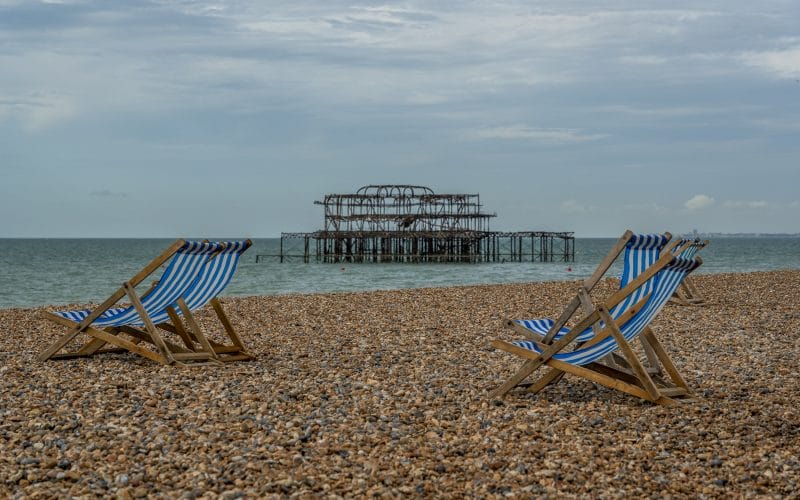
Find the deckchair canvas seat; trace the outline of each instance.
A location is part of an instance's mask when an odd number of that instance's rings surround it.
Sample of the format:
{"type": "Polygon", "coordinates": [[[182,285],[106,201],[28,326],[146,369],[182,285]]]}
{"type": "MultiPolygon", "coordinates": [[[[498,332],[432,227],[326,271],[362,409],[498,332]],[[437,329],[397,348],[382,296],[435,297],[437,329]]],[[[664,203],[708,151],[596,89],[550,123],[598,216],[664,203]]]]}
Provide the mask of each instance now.
{"type": "MultiPolygon", "coordinates": [[[[626,286],[646,269],[655,263],[671,238],[670,233],[660,234],[637,234],[627,231],[620,239],[595,273],[583,283],[583,287],[586,292],[590,292],[623,250],[623,271],[620,277],[620,290],[626,286]]],[[[556,321],[547,317],[538,319],[522,319],[508,320],[506,326],[515,327],[520,332],[524,334],[532,333],[543,337],[548,335],[556,321]]],[[[650,280],[609,311],[613,319],[618,318],[643,297],[652,290],[653,282],[650,280]]],[[[581,334],[577,340],[583,342],[590,340],[594,335],[591,330],[581,334]]],[[[570,330],[561,326],[555,334],[555,338],[559,338],[570,330]]],[[[590,309],[591,304],[584,301],[584,310],[590,309]]],[[[675,242],[669,248],[675,248],[675,242]]]]}
{"type": "MultiPolygon", "coordinates": [[[[653,295],[648,298],[646,303],[640,311],[622,325],[617,325],[627,342],[638,336],[660,311],[685,275],[700,265],[695,260],[685,260],[676,258],[674,262],[668,265],[658,274],[658,287],[653,295]]],[[[560,352],[553,355],[554,359],[577,365],[585,365],[599,360],[612,352],[617,350],[618,346],[613,336],[609,335],[602,340],[588,347],[582,348],[567,352],[560,352]]],[[[518,340],[510,343],[519,347],[540,353],[545,349],[537,342],[529,340],[518,340]]],[[[591,328],[583,331],[583,335],[589,333],[593,339],[594,335],[591,328]]],[[[582,337],[580,333],[575,339],[578,340],[582,337]]]]}

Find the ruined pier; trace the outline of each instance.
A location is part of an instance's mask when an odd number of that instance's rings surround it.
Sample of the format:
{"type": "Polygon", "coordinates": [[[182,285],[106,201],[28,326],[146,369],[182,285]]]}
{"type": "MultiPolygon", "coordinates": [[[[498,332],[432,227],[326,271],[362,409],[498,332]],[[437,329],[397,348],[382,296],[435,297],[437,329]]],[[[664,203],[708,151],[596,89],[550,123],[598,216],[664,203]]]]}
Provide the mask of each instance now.
{"type": "Polygon", "coordinates": [[[258,255],[256,260],[277,259],[281,262],[363,263],[372,262],[396,262],[421,263],[536,262],[573,261],[575,254],[574,232],[527,231],[505,232],[489,230],[489,220],[497,214],[484,212],[478,194],[439,194],[424,186],[404,185],[370,185],[362,187],[352,194],[329,194],[315,204],[322,205],[324,212],[324,229],[312,232],[281,233],[279,255],[258,255]]]}

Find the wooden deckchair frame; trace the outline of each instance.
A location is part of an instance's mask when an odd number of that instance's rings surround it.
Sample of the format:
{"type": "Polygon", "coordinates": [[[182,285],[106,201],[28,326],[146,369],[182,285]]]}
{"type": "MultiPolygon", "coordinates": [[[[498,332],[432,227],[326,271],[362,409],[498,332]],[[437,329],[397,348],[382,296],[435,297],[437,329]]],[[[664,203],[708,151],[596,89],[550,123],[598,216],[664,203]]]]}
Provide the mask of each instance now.
{"type": "MultiPolygon", "coordinates": [[[[700,293],[693,281],[690,277],[686,277],[675,292],[669,301],[678,305],[691,306],[702,306],[706,304],[705,299],[700,293]]],[[[692,245],[698,248],[698,251],[708,245],[709,240],[704,240],[702,241],[695,241],[692,245]]]]}
{"type": "Polygon", "coordinates": [[[492,346],[527,359],[516,373],[489,394],[490,398],[501,398],[541,367],[546,364],[551,370],[530,386],[527,390],[537,393],[549,385],[558,381],[566,373],[577,375],[602,385],[660,404],[675,404],[679,396],[693,396],[684,379],[648,325],[639,336],[645,338],[655,357],[665,369],[672,383],[652,377],[633,351],[629,343],[618,328],[639,311],[649,297],[642,299],[616,321],[611,318],[609,311],[672,261],[675,257],[671,251],[678,242],[674,242],[654,263],[622,289],[616,292],[603,303],[588,313],[567,333],[551,344],[545,341],[553,338],[563,325],[577,312],[580,302],[573,299],[567,309],[573,311],[568,315],[562,314],[563,323],[560,327],[557,321],[543,340],[535,341],[543,350],[538,353],[501,340],[492,340],[492,346]],[[552,356],[566,348],[577,338],[582,331],[602,320],[606,325],[604,329],[595,333],[595,337],[590,342],[598,342],[609,335],[613,336],[630,371],[595,363],[579,366],[553,359],[552,356]]]}
{"type": "MultiPolygon", "coordinates": [[[[598,266],[592,275],[583,282],[575,296],[566,307],[555,321],[543,339],[541,339],[529,330],[510,319],[504,320],[504,326],[512,329],[531,340],[537,340],[545,344],[551,344],[553,339],[561,329],[577,311],[580,306],[586,314],[590,314],[595,308],[590,296],[590,293],[599,282],[603,278],[635,234],[630,230],[626,230],[598,266]]],[[[654,350],[645,337],[640,336],[640,340],[648,361],[647,370],[655,374],[660,374],[658,359],[654,350]]],[[[679,240],[670,242],[672,234],[666,231],[663,235],[666,240],[661,254],[673,252],[679,244],[679,240]]],[[[626,361],[612,354],[607,358],[606,363],[615,368],[627,371],[626,361]]],[[[682,251],[690,245],[684,244],[677,251],[682,251]]],[[[563,375],[563,372],[557,379],[553,378],[553,383],[557,383],[563,375]]],[[[596,332],[598,324],[592,325],[596,332]]]]}
{"type": "Polygon", "coordinates": [[[207,346],[215,355],[215,359],[222,362],[243,361],[255,359],[255,355],[247,350],[224,310],[221,301],[215,297],[209,301],[215,314],[222,325],[224,332],[230,340],[231,344],[223,344],[207,338],[188,307],[182,307],[182,313],[190,328],[187,329],[180,317],[174,310],[168,310],[170,317],[171,323],[163,323],[156,325],[160,328],[178,334],[190,350],[195,348],[193,343],[200,342],[205,348],[207,342],[207,346]]]}
{"type": "MultiPolygon", "coordinates": [[[[166,311],[170,319],[170,323],[161,323],[154,325],[158,328],[177,335],[183,343],[186,348],[172,344],[167,344],[172,352],[191,353],[197,352],[206,353],[213,353],[213,358],[221,362],[246,361],[252,360],[257,357],[247,350],[224,310],[221,302],[216,296],[208,301],[221,324],[224,332],[230,340],[230,344],[219,343],[211,339],[205,334],[188,306],[183,299],[179,299],[178,306],[185,319],[185,324],[176,310],[172,307],[168,307],[166,311]]],[[[119,352],[119,349],[101,349],[107,342],[96,338],[89,341],[78,353],[85,356],[108,352],[119,352]]],[[[127,326],[123,331],[135,337],[134,342],[150,341],[142,331],[127,326]]],[[[150,289],[141,296],[146,296],[159,282],[155,281],[151,285],[150,289]]],[[[247,239],[247,244],[243,251],[252,245],[251,241],[247,239]]]]}
{"type": "Polygon", "coordinates": [[[161,254],[154,259],[132,278],[126,282],[107,299],[88,314],[83,320],[77,323],[49,311],[42,312],[43,317],[69,328],[68,332],[61,337],[38,356],[39,361],[51,359],[65,359],[89,356],[99,352],[117,352],[130,351],[162,364],[184,365],[188,361],[203,361],[217,363],[215,352],[208,348],[200,352],[184,349],[164,339],[142,305],[140,297],[146,295],[152,288],[143,294],[137,294],[135,288],[178,252],[187,242],[183,239],[178,239],[161,254]],[[144,331],[128,327],[108,327],[101,330],[90,325],[106,311],[125,297],[128,298],[144,323],[144,331]],[[91,340],[76,352],[58,353],[81,333],[91,336],[91,340]],[[145,340],[157,347],[155,352],[138,345],[145,340]],[[109,343],[116,348],[101,351],[100,347],[109,343]],[[133,341],[121,338],[120,333],[125,333],[133,337],[133,341]]]}

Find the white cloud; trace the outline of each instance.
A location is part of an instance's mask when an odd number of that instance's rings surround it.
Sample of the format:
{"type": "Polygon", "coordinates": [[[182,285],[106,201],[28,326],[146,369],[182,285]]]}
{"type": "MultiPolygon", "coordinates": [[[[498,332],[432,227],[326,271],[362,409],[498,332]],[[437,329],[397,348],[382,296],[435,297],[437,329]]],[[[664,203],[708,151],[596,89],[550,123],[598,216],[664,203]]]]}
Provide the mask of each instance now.
{"type": "Polygon", "coordinates": [[[746,52],[739,57],[743,62],[749,65],[763,70],[776,76],[786,78],[796,78],[800,77],[800,46],[782,50],[755,52],[746,52]]]}
{"type": "Polygon", "coordinates": [[[562,202],[560,206],[561,211],[570,214],[581,214],[594,212],[597,208],[595,206],[582,204],[575,200],[570,199],[562,202]]]}
{"type": "Polygon", "coordinates": [[[683,205],[689,210],[697,210],[705,208],[709,206],[714,203],[714,198],[708,196],[704,194],[697,194],[690,199],[683,205]]]}
{"type": "Polygon", "coordinates": [[[738,208],[759,209],[766,208],[770,205],[765,200],[751,201],[736,201],[728,200],[723,203],[723,207],[728,208],[738,208]]]}
{"type": "Polygon", "coordinates": [[[536,128],[518,124],[516,125],[486,128],[474,131],[469,134],[473,137],[479,139],[495,139],[528,140],[546,143],[572,143],[598,140],[608,136],[603,134],[585,134],[577,129],[555,128],[536,128]]]}

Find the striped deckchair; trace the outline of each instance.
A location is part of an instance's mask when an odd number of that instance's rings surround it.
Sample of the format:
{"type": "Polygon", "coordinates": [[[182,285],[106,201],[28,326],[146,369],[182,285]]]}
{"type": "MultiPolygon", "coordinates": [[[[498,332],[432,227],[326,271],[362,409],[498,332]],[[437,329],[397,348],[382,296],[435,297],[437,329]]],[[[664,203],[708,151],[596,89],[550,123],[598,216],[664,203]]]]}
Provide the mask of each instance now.
{"type": "MultiPolygon", "coordinates": [[[[690,306],[694,305],[699,306],[705,305],[705,300],[699,292],[691,277],[687,277],[681,284],[669,302],[681,305],[690,306]]],[[[678,255],[682,258],[691,259],[710,242],[706,240],[692,239],[694,240],[682,240],[683,243],[688,242],[689,246],[678,255]]]]}
{"type": "Polygon", "coordinates": [[[158,318],[190,289],[207,263],[225,249],[225,244],[212,242],[202,242],[179,239],[115,292],[98,307],[88,310],[52,312],[44,312],[45,318],[67,327],[69,331],[39,355],[40,360],[85,356],[96,352],[95,345],[111,344],[119,349],[133,352],[163,364],[175,363],[180,364],[189,361],[215,361],[214,351],[194,352],[179,348],[163,339],[152,318],[158,318]],[[134,289],[170,259],[171,259],[158,282],[145,293],[141,295],[134,289]],[[80,334],[87,334],[94,340],[77,352],[58,353],[80,334]],[[113,307],[126,296],[132,305],[124,307],[113,307]],[[141,345],[143,341],[155,345],[155,352],[141,345]],[[125,333],[133,337],[133,341],[121,338],[120,333],[125,333]]]}
{"type": "Polygon", "coordinates": [[[542,378],[527,387],[530,392],[537,393],[566,373],[577,375],[599,384],[660,404],[675,404],[678,397],[690,397],[692,392],[649,326],[686,276],[703,262],[698,258],[690,260],[677,257],[670,252],[664,252],[654,264],[582,319],[577,325],[551,344],[529,339],[513,342],[498,340],[491,341],[493,346],[527,359],[520,370],[506,382],[490,393],[493,398],[502,397],[545,364],[551,369],[542,378]],[[646,337],[670,378],[671,382],[650,375],[631,348],[630,341],[641,335],[646,337]],[[649,282],[653,282],[651,290],[617,319],[611,317],[610,311],[649,282]],[[612,353],[620,353],[632,370],[621,371],[598,362],[612,353]],[[580,336],[599,321],[602,327],[588,341],[571,350],[580,336]]]}
{"type": "MultiPolygon", "coordinates": [[[[183,352],[184,357],[192,356],[188,352],[213,353],[213,357],[219,361],[225,362],[254,359],[255,356],[248,352],[227,316],[221,303],[217,297],[229,284],[235,272],[241,256],[252,244],[251,240],[217,242],[223,247],[216,255],[206,261],[194,281],[179,299],[164,309],[155,312],[150,316],[151,322],[161,329],[179,335],[188,351],[165,340],[170,350],[183,352]],[[226,345],[208,338],[191,313],[210,303],[226,334],[231,341],[231,345],[226,345]],[[189,325],[189,329],[184,325],[181,316],[189,325]]],[[[94,338],[79,351],[84,355],[91,355],[100,352],[118,352],[114,349],[100,351],[106,341],[94,338]]],[[[138,331],[131,325],[127,325],[121,330],[141,340],[144,332],[138,331]]],[[[82,315],[88,314],[89,310],[73,312],[82,315]]],[[[153,286],[159,286],[157,281],[153,286]]],[[[150,290],[143,295],[149,295],[150,290]]]]}
{"type": "MultiPolygon", "coordinates": [[[[591,277],[585,281],[576,299],[580,299],[584,312],[589,313],[594,307],[589,296],[591,289],[621,253],[623,253],[623,271],[620,277],[620,289],[624,288],[658,260],[661,254],[665,249],[670,252],[683,254],[688,248],[687,242],[683,240],[671,241],[671,234],[667,232],[663,234],[637,234],[627,231],[614,247],[591,277]]],[[[563,314],[558,330],[553,329],[556,322],[549,318],[506,320],[505,325],[532,339],[558,339],[569,331],[564,325],[566,321],[563,314]],[[547,336],[553,331],[552,337],[547,336]]],[[[610,311],[611,318],[618,319],[644,296],[652,290],[653,283],[652,278],[610,311]]],[[[654,350],[648,343],[646,337],[639,337],[647,357],[647,370],[655,374],[660,374],[659,363],[654,350]]],[[[617,355],[607,358],[606,363],[613,367],[626,367],[625,361],[617,355]]],[[[600,324],[596,328],[587,330],[578,339],[579,343],[591,340],[600,324]]],[[[573,308],[568,314],[575,313],[573,308]]]]}
{"type": "MultiPolygon", "coordinates": [[[[623,270],[620,280],[620,290],[626,286],[659,259],[662,250],[666,247],[671,238],[670,233],[658,234],[635,234],[630,231],[626,231],[590,278],[584,281],[578,294],[573,302],[576,306],[564,314],[573,314],[579,303],[587,313],[593,310],[593,305],[588,295],[623,251],[623,270]]],[[[538,338],[544,337],[551,333],[556,322],[548,317],[538,319],[510,319],[505,321],[504,325],[527,337],[538,338]]],[[[617,318],[652,289],[652,282],[649,282],[628,297],[610,311],[612,318],[617,318]]],[[[559,328],[554,331],[548,340],[562,336],[570,330],[563,326],[565,322],[560,322],[559,328]]],[[[580,337],[578,341],[588,341],[594,336],[593,330],[589,330],[580,337]]],[[[674,242],[670,249],[676,248],[674,242]]]]}

